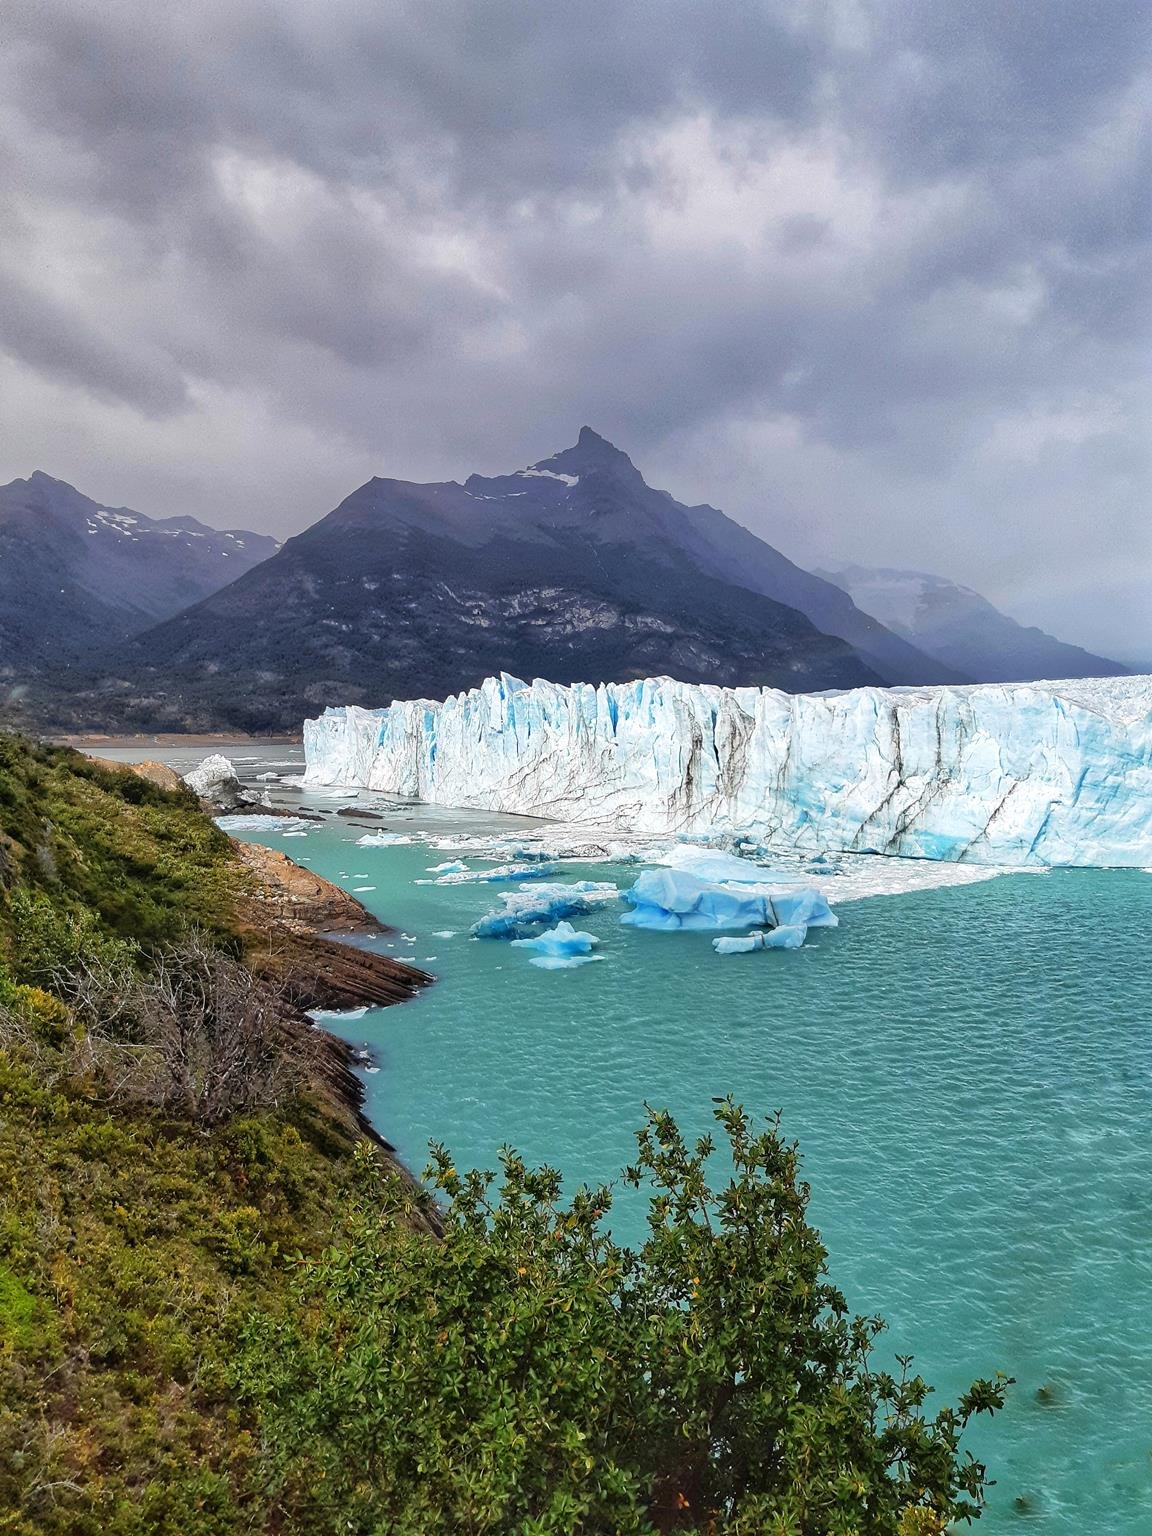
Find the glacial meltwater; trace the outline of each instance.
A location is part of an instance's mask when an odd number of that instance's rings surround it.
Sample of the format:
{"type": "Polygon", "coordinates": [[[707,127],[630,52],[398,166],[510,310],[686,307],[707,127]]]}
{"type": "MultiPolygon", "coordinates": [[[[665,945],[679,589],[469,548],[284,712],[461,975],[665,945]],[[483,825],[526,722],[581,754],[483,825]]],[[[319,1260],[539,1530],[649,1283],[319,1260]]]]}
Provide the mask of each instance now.
{"type": "MultiPolygon", "coordinates": [[[[247,832],[342,885],[398,930],[378,943],[440,978],[418,1001],[327,1024],[373,1052],[376,1068],[365,1076],[368,1113],[414,1169],[423,1167],[429,1138],[447,1142],[460,1166],[492,1166],[501,1142],[561,1169],[571,1185],[612,1178],[630,1157],[643,1103],[670,1107],[692,1132],[707,1126],[712,1097],[730,1092],[753,1111],[782,1110],[786,1132],[799,1140],[834,1279],[857,1310],[886,1316],[881,1355],[914,1354],[917,1367],[948,1402],[975,1376],[1002,1371],[1017,1378],[1005,1414],[970,1431],[966,1442],[997,1478],[982,1530],[1056,1536],[1114,1536],[1152,1532],[1152,1017],[1152,875],[1136,870],[1024,874],[839,904],[840,928],[811,931],[804,948],[718,958],[706,933],[652,933],[618,926],[619,906],[574,921],[600,939],[599,962],[556,972],[533,967],[530,953],[467,932],[508,886],[425,884],[428,866],[469,856],[416,843],[360,847],[366,828],[332,816],[294,838],[277,829],[247,832]]],[[[498,818],[416,810],[383,817],[388,829],[420,837],[501,825],[498,818]]],[[[634,881],[636,867],[565,864],[557,878],[634,881]]],[[[642,1236],[642,1207],[622,1194],[610,1224],[627,1241],[642,1236]]],[[[821,882],[835,907],[836,881],[821,882]]]]}

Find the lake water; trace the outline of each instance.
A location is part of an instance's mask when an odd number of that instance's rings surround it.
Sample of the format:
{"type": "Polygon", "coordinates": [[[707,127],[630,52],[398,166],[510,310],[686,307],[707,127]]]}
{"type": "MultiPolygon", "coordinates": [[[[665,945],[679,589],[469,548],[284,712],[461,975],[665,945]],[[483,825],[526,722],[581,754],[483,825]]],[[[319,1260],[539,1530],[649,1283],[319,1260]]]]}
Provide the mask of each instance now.
{"type": "MultiPolygon", "coordinates": [[[[982,1530],[1064,1536],[1152,1533],[1152,1021],[1149,1016],[1152,877],[1139,871],[1064,871],[857,901],[840,907],[840,928],[813,932],[803,950],[716,958],[707,934],[654,934],[619,927],[617,908],[576,922],[601,938],[602,961],[564,972],[535,969],[524,951],[468,937],[469,924],[499,904],[500,885],[422,885],[428,866],[460,855],[416,844],[360,848],[362,829],[334,818],[289,841],[279,830],[251,834],[339,882],[402,931],[378,942],[441,978],[419,1000],[344,1024],[347,1037],[374,1050],[379,1069],[366,1077],[369,1114],[417,1171],[432,1137],[448,1143],[459,1165],[491,1165],[501,1142],[561,1169],[572,1183],[612,1178],[630,1157],[643,1103],[670,1107],[690,1131],[705,1128],[712,1096],[730,1092],[753,1111],[783,1110],[785,1130],[800,1141],[833,1277],[856,1309],[889,1319],[884,1351],[915,1354],[917,1367],[949,1400],[974,1376],[1001,1370],[1018,1378],[1006,1413],[968,1438],[998,1480],[982,1530]]],[[[386,816],[388,827],[408,831],[499,826],[499,819],[420,811],[386,816]]],[[[619,1237],[640,1237],[641,1207],[623,1196],[611,1217],[619,1237]]],[[[565,865],[561,877],[633,881],[635,868],[565,865]]]]}

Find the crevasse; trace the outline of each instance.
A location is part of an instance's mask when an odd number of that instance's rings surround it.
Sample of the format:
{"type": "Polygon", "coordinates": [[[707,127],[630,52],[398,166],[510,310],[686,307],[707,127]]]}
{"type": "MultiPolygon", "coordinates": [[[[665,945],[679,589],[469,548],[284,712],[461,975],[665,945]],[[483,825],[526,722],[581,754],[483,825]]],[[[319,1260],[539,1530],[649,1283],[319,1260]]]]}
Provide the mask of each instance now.
{"type": "Polygon", "coordinates": [[[439,805],[499,810],[633,833],[752,834],[765,843],[806,852],[829,850],[996,864],[1142,866],[1152,865],[1152,677],[953,687],[866,688],[842,692],[794,695],[766,688],[725,688],[657,678],[619,684],[566,686],[502,676],[444,701],[398,701],[386,709],[334,708],[305,723],[306,783],[356,786],[439,805]]]}

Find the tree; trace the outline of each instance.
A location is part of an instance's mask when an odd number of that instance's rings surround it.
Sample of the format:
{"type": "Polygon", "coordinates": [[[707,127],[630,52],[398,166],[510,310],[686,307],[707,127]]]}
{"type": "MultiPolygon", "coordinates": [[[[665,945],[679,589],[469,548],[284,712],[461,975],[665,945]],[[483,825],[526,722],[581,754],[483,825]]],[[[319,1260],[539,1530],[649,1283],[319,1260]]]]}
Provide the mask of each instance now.
{"type": "Polygon", "coordinates": [[[827,1278],[825,1249],[806,1217],[809,1187],[799,1179],[797,1148],[782,1138],[778,1116],[758,1132],[742,1109],[726,1099],[715,1110],[732,1166],[723,1187],[712,1187],[713,1140],[687,1145],[670,1114],[649,1111],[626,1182],[649,1192],[648,1237],[638,1251],[619,1246],[605,1227],[611,1189],[581,1190],[563,1205],[559,1174],[504,1151],[499,1187],[492,1173],[458,1173],[443,1148],[434,1147],[431,1178],[448,1201],[442,1242],[412,1232],[401,1187],[361,1203],[351,1242],[299,1267],[294,1313],[280,1321],[251,1321],[235,1382],[262,1413],[265,1477],[287,1531],[522,1536],[690,1531],[752,1536],[893,1536],[979,1515],[986,1469],[959,1450],[959,1436],[972,1415],[1001,1407],[1007,1380],[976,1381],[956,1407],[925,1415],[929,1387],[901,1360],[898,1374],[874,1369],[871,1356],[882,1322],[854,1316],[827,1278]]]}

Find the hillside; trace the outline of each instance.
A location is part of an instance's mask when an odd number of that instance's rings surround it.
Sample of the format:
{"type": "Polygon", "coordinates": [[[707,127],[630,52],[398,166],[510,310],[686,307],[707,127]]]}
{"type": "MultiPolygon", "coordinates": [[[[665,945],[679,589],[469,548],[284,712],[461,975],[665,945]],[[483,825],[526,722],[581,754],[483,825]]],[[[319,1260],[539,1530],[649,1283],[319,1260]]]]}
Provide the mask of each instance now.
{"type": "Polygon", "coordinates": [[[0,487],[0,679],[18,684],[49,665],[89,663],[112,643],[170,616],[219,589],[277,550],[275,539],[241,530],[217,531],[189,517],[154,519],[128,509],[103,507],[64,482],[40,472],[0,487]]]}
{"type": "Polygon", "coordinates": [[[253,1414],[237,1409],[225,1378],[236,1325],[254,1308],[273,1316],[288,1291],[287,1254],[317,1252],[341,1232],[349,1198],[396,1172],[383,1148],[372,1159],[343,1052],[310,1028],[298,1008],[310,999],[291,984],[292,952],[258,916],[260,889],[189,793],[165,791],[126,771],[107,771],[76,755],[0,736],[0,1178],[6,1195],[0,1231],[0,1527],[19,1536],[148,1536],[157,1532],[201,1536],[252,1529],[247,1485],[256,1449],[253,1414]],[[223,957],[211,966],[263,1021],[260,1065],[223,1118],[189,1115],[147,1064],[155,1046],[123,1030],[128,1002],[166,954],[189,942],[194,931],[223,957]],[[93,1014],[105,974],[116,976],[119,1018],[93,1014]],[[263,968],[249,988],[242,954],[263,968]]]}
{"type": "Polygon", "coordinates": [[[841,586],[857,604],[939,663],[982,682],[1009,682],[1126,675],[1130,668],[1062,641],[1036,627],[1022,625],[973,590],[938,576],[916,571],[848,566],[820,573],[841,586]]]}

